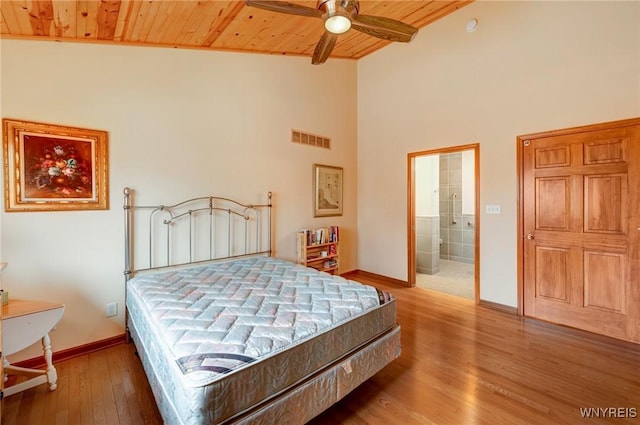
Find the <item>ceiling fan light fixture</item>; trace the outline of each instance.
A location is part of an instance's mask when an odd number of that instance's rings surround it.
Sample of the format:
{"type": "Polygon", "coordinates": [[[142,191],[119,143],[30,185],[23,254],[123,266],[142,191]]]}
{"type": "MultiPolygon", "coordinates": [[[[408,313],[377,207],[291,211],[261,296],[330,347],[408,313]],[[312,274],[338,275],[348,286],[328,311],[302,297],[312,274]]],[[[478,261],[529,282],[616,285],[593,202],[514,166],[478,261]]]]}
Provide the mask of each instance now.
{"type": "Polygon", "coordinates": [[[325,19],[324,25],[326,30],[334,34],[341,34],[347,32],[351,27],[351,20],[346,16],[339,13],[335,13],[325,19]]]}

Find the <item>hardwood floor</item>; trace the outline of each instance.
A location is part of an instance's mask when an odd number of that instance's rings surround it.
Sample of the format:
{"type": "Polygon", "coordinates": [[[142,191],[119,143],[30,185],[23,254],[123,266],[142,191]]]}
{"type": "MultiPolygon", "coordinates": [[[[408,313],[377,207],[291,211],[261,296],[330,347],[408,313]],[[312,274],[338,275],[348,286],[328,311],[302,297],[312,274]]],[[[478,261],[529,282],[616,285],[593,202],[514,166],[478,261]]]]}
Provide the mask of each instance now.
{"type": "Polygon", "coordinates": [[[48,385],[43,385],[5,398],[2,413],[2,425],[115,425],[162,424],[162,420],[155,404],[151,390],[139,360],[135,355],[135,347],[131,344],[122,344],[55,364],[58,375],[58,388],[52,392],[48,391],[48,385]]]}
{"type": "MultiPolygon", "coordinates": [[[[361,281],[389,290],[398,298],[398,319],[402,327],[403,352],[399,358],[310,423],[314,425],[342,424],[355,425],[401,424],[405,425],[548,424],[640,424],[640,346],[575,330],[526,319],[474,305],[472,301],[415,288],[394,287],[368,277],[359,277],[361,281]],[[617,409],[598,411],[599,418],[582,419],[580,408],[617,409]]],[[[4,399],[2,425],[21,425],[162,424],[152,394],[132,345],[125,344],[58,363],[59,385],[56,391],[49,393],[44,385],[4,399]]]]}

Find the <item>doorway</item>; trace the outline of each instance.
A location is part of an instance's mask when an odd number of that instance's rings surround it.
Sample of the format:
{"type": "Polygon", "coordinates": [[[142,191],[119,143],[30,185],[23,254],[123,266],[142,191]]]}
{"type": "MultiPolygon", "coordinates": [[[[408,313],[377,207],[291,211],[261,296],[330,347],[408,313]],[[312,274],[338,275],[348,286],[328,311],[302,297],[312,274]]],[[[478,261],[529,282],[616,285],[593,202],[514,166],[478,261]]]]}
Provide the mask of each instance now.
{"type": "Polygon", "coordinates": [[[409,262],[408,279],[410,286],[416,286],[474,300],[479,303],[479,179],[479,144],[474,144],[408,154],[409,185],[408,204],[408,256],[409,262]]]}

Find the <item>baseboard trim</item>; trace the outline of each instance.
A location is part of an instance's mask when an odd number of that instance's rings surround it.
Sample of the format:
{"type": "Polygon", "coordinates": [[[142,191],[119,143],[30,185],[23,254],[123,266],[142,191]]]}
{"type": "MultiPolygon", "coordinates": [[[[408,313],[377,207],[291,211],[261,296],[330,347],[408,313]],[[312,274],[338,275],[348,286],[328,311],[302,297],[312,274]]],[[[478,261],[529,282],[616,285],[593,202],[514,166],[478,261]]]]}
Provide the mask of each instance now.
{"type": "MultiPolygon", "coordinates": [[[[55,363],[67,360],[118,345],[126,342],[125,334],[121,334],[116,336],[97,341],[63,350],[53,353],[53,363],[55,363]]],[[[44,368],[46,365],[44,358],[41,356],[13,363],[12,365],[21,367],[38,369],[39,368],[44,368]]]]}
{"type": "Polygon", "coordinates": [[[502,304],[484,300],[480,299],[479,304],[480,306],[495,310],[514,315],[518,315],[518,311],[517,307],[514,307],[502,304]]]}
{"type": "Polygon", "coordinates": [[[408,287],[408,283],[405,281],[374,273],[357,269],[352,271],[342,274],[343,277],[350,279],[357,280],[358,277],[362,277],[379,280],[389,284],[404,287],[408,287]]]}

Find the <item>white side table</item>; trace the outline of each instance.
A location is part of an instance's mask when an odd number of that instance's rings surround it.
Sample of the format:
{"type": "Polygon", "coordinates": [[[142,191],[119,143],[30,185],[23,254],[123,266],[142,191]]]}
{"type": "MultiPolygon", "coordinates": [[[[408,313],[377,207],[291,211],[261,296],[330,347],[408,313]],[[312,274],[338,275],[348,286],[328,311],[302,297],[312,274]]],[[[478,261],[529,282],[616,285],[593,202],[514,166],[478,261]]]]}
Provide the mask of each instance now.
{"type": "Polygon", "coordinates": [[[43,347],[43,354],[46,365],[46,369],[33,369],[13,366],[5,359],[5,372],[28,377],[29,379],[4,389],[4,395],[8,396],[47,382],[51,391],[55,390],[57,386],[57,374],[52,362],[52,353],[49,333],[56,325],[62,317],[64,310],[64,304],[30,300],[10,299],[7,305],[2,306],[2,342],[5,355],[9,355],[28,347],[40,339],[43,347]]]}

